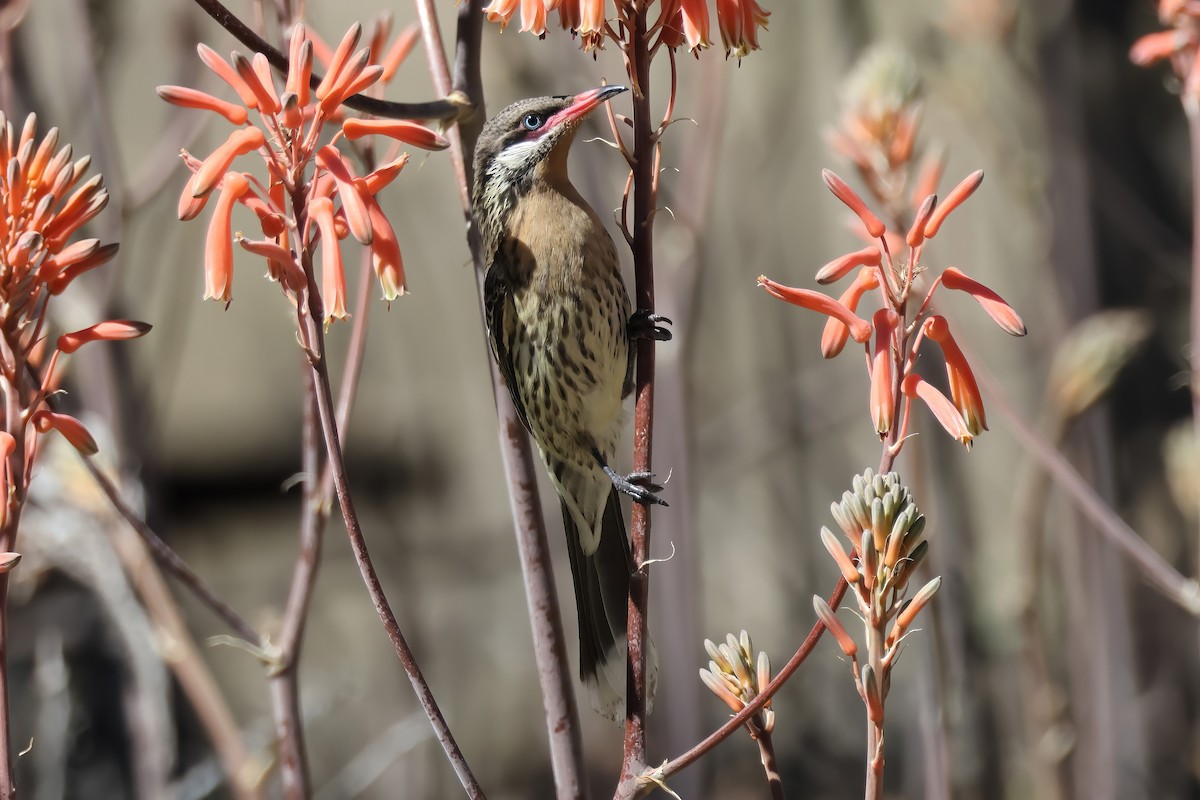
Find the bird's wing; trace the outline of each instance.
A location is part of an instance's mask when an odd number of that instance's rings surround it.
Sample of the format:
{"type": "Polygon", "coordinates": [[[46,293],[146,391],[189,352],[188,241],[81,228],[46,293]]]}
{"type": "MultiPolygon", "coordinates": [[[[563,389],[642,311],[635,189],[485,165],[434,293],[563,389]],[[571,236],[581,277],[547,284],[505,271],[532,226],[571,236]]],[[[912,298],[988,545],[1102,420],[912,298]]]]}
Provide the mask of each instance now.
{"type": "Polygon", "coordinates": [[[511,291],[502,270],[494,264],[487,271],[484,288],[484,307],[491,351],[501,372],[505,384],[522,423],[527,430],[531,430],[525,409],[516,387],[515,369],[512,359],[510,343],[512,342],[514,313],[511,291]]]}

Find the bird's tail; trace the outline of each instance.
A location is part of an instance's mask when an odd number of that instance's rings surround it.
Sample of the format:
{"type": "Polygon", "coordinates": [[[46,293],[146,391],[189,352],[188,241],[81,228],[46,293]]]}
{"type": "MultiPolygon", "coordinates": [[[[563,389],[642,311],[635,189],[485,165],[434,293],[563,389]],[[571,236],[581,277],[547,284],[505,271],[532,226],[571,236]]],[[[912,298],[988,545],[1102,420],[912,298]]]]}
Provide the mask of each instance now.
{"type": "MultiPolygon", "coordinates": [[[[584,553],[574,518],[565,504],[562,509],[576,599],[580,645],[580,678],[588,687],[592,706],[599,713],[618,722],[624,715],[626,675],[628,594],[632,569],[632,558],[617,491],[613,488],[609,495],[604,512],[601,537],[596,551],[589,556],[584,553]]],[[[652,641],[647,640],[648,707],[653,697],[657,679],[657,660],[652,641]]]]}

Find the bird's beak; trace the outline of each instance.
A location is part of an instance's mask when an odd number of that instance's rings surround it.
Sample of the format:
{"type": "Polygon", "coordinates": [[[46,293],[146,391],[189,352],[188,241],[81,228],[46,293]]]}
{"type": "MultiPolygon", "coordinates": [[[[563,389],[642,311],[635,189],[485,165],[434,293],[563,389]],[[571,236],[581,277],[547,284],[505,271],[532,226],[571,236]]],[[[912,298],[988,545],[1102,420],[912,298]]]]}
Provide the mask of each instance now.
{"type": "Polygon", "coordinates": [[[546,126],[546,130],[551,130],[565,123],[575,123],[582,119],[602,103],[619,94],[627,91],[627,87],[618,85],[609,85],[587,91],[574,96],[571,104],[551,117],[546,126]]]}

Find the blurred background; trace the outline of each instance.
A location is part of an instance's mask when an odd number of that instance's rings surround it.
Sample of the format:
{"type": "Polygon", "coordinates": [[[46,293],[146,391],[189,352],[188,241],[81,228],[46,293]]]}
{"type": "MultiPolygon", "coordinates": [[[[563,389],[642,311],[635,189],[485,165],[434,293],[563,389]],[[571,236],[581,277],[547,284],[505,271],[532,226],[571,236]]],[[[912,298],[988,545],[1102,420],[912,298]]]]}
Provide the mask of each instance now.
{"type": "MultiPolygon", "coordinates": [[[[753,283],[758,274],[810,289],[819,266],[859,245],[819,176],[829,166],[861,188],[853,167],[829,148],[827,135],[846,111],[848,75],[881,47],[919,82],[924,111],[918,148],[945,148],[943,191],[977,168],[988,178],[924,255],[933,269],[955,265],[994,288],[1022,314],[1030,334],[1019,341],[1000,333],[966,297],[944,301],[960,340],[1001,389],[984,392],[991,428],[968,454],[924,416],[897,466],[929,520],[929,575],[943,575],[942,589],[895,671],[887,724],[887,794],[899,798],[1200,798],[1200,650],[1195,621],[1144,581],[1016,442],[1008,408],[1057,444],[1114,509],[1185,576],[1197,575],[1196,443],[1171,429],[1191,418],[1186,376],[1191,192],[1186,122],[1168,69],[1131,66],[1128,47],[1158,24],[1149,0],[764,0],[771,17],[759,51],[738,63],[715,50],[680,60],[677,116],[664,142],[663,213],[657,217],[658,311],[676,320],[676,341],[660,347],[655,463],[672,507],[654,514],[652,627],[663,661],[649,760],[675,756],[725,720],[728,710],[700,684],[704,640],[743,630],[780,665],[813,625],[812,594],[828,594],[839,576],[817,536],[852,476],[880,461],[858,354],[824,362],[817,347],[823,319],[771,299],[753,283]],[[1079,322],[1104,309],[1141,310],[1127,338],[1096,355],[1118,374],[1104,402],[1076,417],[1048,387],[1054,354],[1079,322]]],[[[158,83],[218,88],[194,55],[198,40],[223,53],[243,48],[185,0],[36,0],[11,35],[12,120],[34,111],[104,175],[113,198],[91,235],[122,243],[119,260],[61,305],[63,330],[115,315],[153,323],[151,336],[73,359],[69,403],[84,416],[155,530],[261,631],[277,631],[297,548],[299,442],[303,368],[288,305],[250,257],[238,262],[232,306],[201,302],[204,220],[177,222],[176,197],[187,176],[177,150],[208,153],[229,131],[211,115],[167,107],[153,92],[158,83]]],[[[467,758],[492,799],[553,796],[526,606],[505,491],[477,297],[449,158],[419,153],[382,197],[403,248],[412,296],[371,304],[364,374],[346,445],[352,483],[383,584],[467,758]]],[[[34,482],[36,501],[23,525],[12,615],[13,741],[34,744],[16,773],[25,798],[229,797],[210,744],[168,667],[181,645],[147,615],[133,589],[154,568],[122,569],[125,530],[69,454],[48,454],[34,482]]],[[[302,701],[317,798],[453,798],[461,795],[366,595],[338,520],[331,523],[301,667],[302,701]]],[[[795,797],[846,798],[862,793],[865,714],[840,651],[825,640],[776,699],[776,744],[785,785],[795,797]]],[[[492,110],[527,95],[574,93],[625,74],[612,49],[590,58],[557,29],[543,39],[486,26],[483,83],[492,110]]],[[[230,631],[175,584],[169,586],[257,764],[270,770],[273,730],[265,670],[251,653],[210,640],[230,631]]],[[[683,798],[767,797],[754,743],[739,733],[671,783],[683,798]]],[[[618,205],[626,171],[597,118],[573,149],[573,180],[601,214],[618,205]]],[[[609,797],[620,765],[620,733],[581,704],[592,794],[609,797]]],[[[416,18],[410,5],[311,1],[308,19],[329,40],[387,10],[401,26],[416,18]]],[[[542,483],[573,662],[575,623],[557,503],[542,483]]],[[[418,48],[387,92],[390,99],[432,99],[424,55],[418,48]]],[[[336,324],[328,337],[337,373],[350,325],[336,324]]],[[[453,36],[455,3],[442,0],[444,33],[453,36]]],[[[254,4],[233,0],[231,9],[253,22],[254,4]]]]}

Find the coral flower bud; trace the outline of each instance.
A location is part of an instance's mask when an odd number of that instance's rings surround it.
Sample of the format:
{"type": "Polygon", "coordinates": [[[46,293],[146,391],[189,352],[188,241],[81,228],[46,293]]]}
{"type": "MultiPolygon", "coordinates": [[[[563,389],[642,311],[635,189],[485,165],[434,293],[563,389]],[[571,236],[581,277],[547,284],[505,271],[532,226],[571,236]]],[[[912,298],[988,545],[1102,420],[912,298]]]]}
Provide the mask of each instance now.
{"type": "Polygon", "coordinates": [[[398,297],[407,293],[406,279],[400,247],[393,228],[375,199],[367,192],[364,181],[356,178],[355,184],[362,183],[364,199],[373,233],[371,248],[372,263],[383,292],[384,300],[389,303],[398,297]]]}
{"type": "Polygon", "coordinates": [[[975,298],[983,309],[1002,330],[1014,336],[1024,336],[1027,332],[1024,324],[1020,317],[1007,302],[989,288],[967,276],[955,267],[949,267],[942,274],[940,279],[943,286],[952,290],[963,291],[975,298]]]}
{"type": "Polygon", "coordinates": [[[735,713],[743,708],[745,704],[731,689],[727,682],[714,674],[710,666],[710,670],[700,669],[699,674],[705,685],[735,713]]]}
{"type": "Polygon", "coordinates": [[[814,595],[813,602],[814,610],[823,625],[834,637],[839,647],[848,658],[855,658],[857,651],[857,645],[826,601],[818,595],[814,595]]]}
{"type": "Polygon", "coordinates": [[[893,377],[893,334],[899,322],[899,316],[890,308],[881,308],[875,314],[873,320],[875,332],[875,344],[871,364],[870,414],[878,434],[882,437],[890,430],[894,421],[895,402],[892,385],[893,377]]]}
{"type": "Polygon", "coordinates": [[[983,170],[977,170],[966,177],[958,184],[934,210],[924,228],[924,238],[934,238],[943,223],[950,213],[972,195],[982,182],[984,175],[983,170]]]}
{"type": "Polygon", "coordinates": [[[256,95],[232,67],[211,48],[201,42],[196,48],[203,63],[213,72],[230,86],[238,95],[242,103],[249,108],[258,108],[258,101],[256,95]]]}
{"type": "Polygon", "coordinates": [[[939,345],[943,353],[946,363],[948,382],[951,392],[951,398],[963,417],[971,434],[977,436],[987,429],[986,417],[981,395],[969,363],[954,339],[945,318],[934,314],[924,322],[925,335],[939,345]]]}
{"type": "Polygon", "coordinates": [[[694,53],[711,46],[709,13],[707,0],[681,0],[679,14],[679,20],[684,39],[689,51],[694,53]]]}
{"type": "Polygon", "coordinates": [[[815,279],[820,284],[826,284],[838,281],[856,267],[865,266],[877,266],[881,264],[881,252],[878,247],[870,246],[842,256],[828,263],[817,272],[815,279]]]}
{"type": "Polygon", "coordinates": [[[280,105],[268,72],[268,80],[265,84],[250,60],[240,53],[234,52],[231,58],[234,69],[256,98],[256,106],[262,114],[276,114],[280,109],[280,105]]]}
{"type": "Polygon", "coordinates": [[[413,146],[428,150],[443,150],[450,146],[446,139],[430,129],[418,124],[403,120],[350,118],[343,123],[342,129],[347,139],[356,140],[370,134],[384,135],[413,146]]]}
{"type": "Polygon", "coordinates": [[[962,416],[952,402],[936,388],[923,379],[920,375],[914,373],[907,376],[902,385],[902,390],[908,398],[920,398],[930,410],[938,421],[949,434],[970,449],[973,438],[962,416]]]}
{"type": "Polygon", "coordinates": [[[315,94],[319,100],[324,100],[338,81],[345,77],[342,74],[361,36],[362,28],[361,24],[356,22],[347,32],[331,58],[325,75],[318,85],[315,94]]]}
{"type": "Polygon", "coordinates": [[[322,252],[321,265],[322,287],[321,291],[326,310],[327,319],[346,319],[349,315],[346,306],[347,291],[345,274],[333,217],[333,204],[329,198],[316,198],[310,203],[309,210],[312,218],[317,224],[321,233],[322,252]]]}
{"type": "Polygon", "coordinates": [[[262,131],[256,127],[240,128],[229,135],[226,141],[206,158],[194,176],[190,184],[193,196],[198,197],[209,193],[227,172],[233,161],[237,156],[252,152],[265,144],[265,137],[262,131]]]}
{"type": "Polygon", "coordinates": [[[46,409],[41,409],[34,414],[32,420],[34,427],[40,432],[56,431],[66,439],[76,450],[85,455],[95,455],[99,449],[94,438],[79,420],[69,415],[53,412],[46,409]]]}
{"type": "Polygon", "coordinates": [[[66,267],[50,279],[48,287],[52,295],[60,295],[70,283],[81,274],[106,263],[112,259],[118,251],[119,247],[118,243],[109,243],[98,248],[91,255],[66,267]]]}
{"type": "Polygon", "coordinates": [[[128,320],[113,320],[98,323],[87,328],[60,336],[57,341],[57,349],[65,354],[73,353],[84,344],[95,341],[114,341],[134,339],[143,336],[151,330],[152,326],[147,323],[128,320]]]}
{"type": "Polygon", "coordinates": [[[411,157],[406,153],[402,153],[398,158],[376,169],[363,178],[365,187],[370,195],[375,195],[392,182],[411,157]]]}
{"type": "Polygon", "coordinates": [[[910,248],[917,248],[925,239],[925,228],[937,204],[937,196],[931,193],[922,203],[917,213],[913,224],[906,237],[906,242],[910,248]]]}
{"type": "Polygon", "coordinates": [[[857,569],[834,535],[828,528],[823,526],[821,530],[820,535],[823,544],[840,569],[845,580],[852,585],[858,582],[861,577],[857,569]]]}
{"type": "Polygon", "coordinates": [[[204,299],[219,299],[228,305],[231,299],[232,268],[233,264],[231,222],[232,209],[235,201],[248,190],[248,181],[242,174],[234,172],[226,175],[216,202],[206,235],[205,258],[205,290],[204,299]]]}
{"type": "Polygon", "coordinates": [[[241,125],[247,122],[248,116],[247,108],[234,104],[198,90],[180,86],[166,85],[161,85],[156,88],[157,95],[170,104],[182,107],[212,111],[219,114],[235,125],[241,125]]]}
{"type": "Polygon", "coordinates": [[[872,329],[870,324],[860,318],[844,305],[823,294],[813,291],[785,286],[760,275],[757,280],[758,285],[776,297],[798,306],[819,312],[838,319],[849,328],[851,336],[860,344],[869,340],[872,329]]]}
{"type": "Polygon", "coordinates": [[[297,98],[297,104],[301,107],[308,106],[310,98],[310,82],[313,59],[313,43],[306,38],[306,28],[301,24],[296,24],[293,29],[289,45],[289,67],[285,85],[285,94],[294,94],[297,98]]]}
{"type": "MultiPolygon", "coordinates": [[[[839,299],[840,303],[852,311],[857,311],[857,307],[865,292],[879,288],[878,273],[875,268],[868,267],[860,270],[859,274],[839,299]]],[[[831,317],[827,321],[821,337],[821,351],[824,358],[828,359],[837,356],[843,349],[849,337],[849,329],[836,318],[831,317]]]]}
{"type": "Polygon", "coordinates": [[[343,162],[339,151],[333,145],[326,145],[319,150],[316,156],[318,163],[335,181],[345,214],[346,221],[355,239],[365,245],[370,245],[373,236],[368,212],[359,188],[353,184],[354,179],[343,162]]]}
{"type": "Polygon", "coordinates": [[[343,102],[347,98],[365,91],[380,80],[383,70],[381,65],[368,65],[356,74],[357,76],[340,90],[339,94],[343,102]]]}
{"type": "Polygon", "coordinates": [[[893,635],[897,638],[910,626],[919,612],[929,603],[940,587],[942,577],[935,577],[923,586],[912,599],[905,605],[896,618],[893,635]]]}
{"type": "Polygon", "coordinates": [[[863,223],[872,238],[880,238],[884,233],[887,227],[867,207],[864,201],[850,188],[848,184],[831,170],[823,169],[822,176],[824,181],[833,194],[855,213],[863,223]]]}

